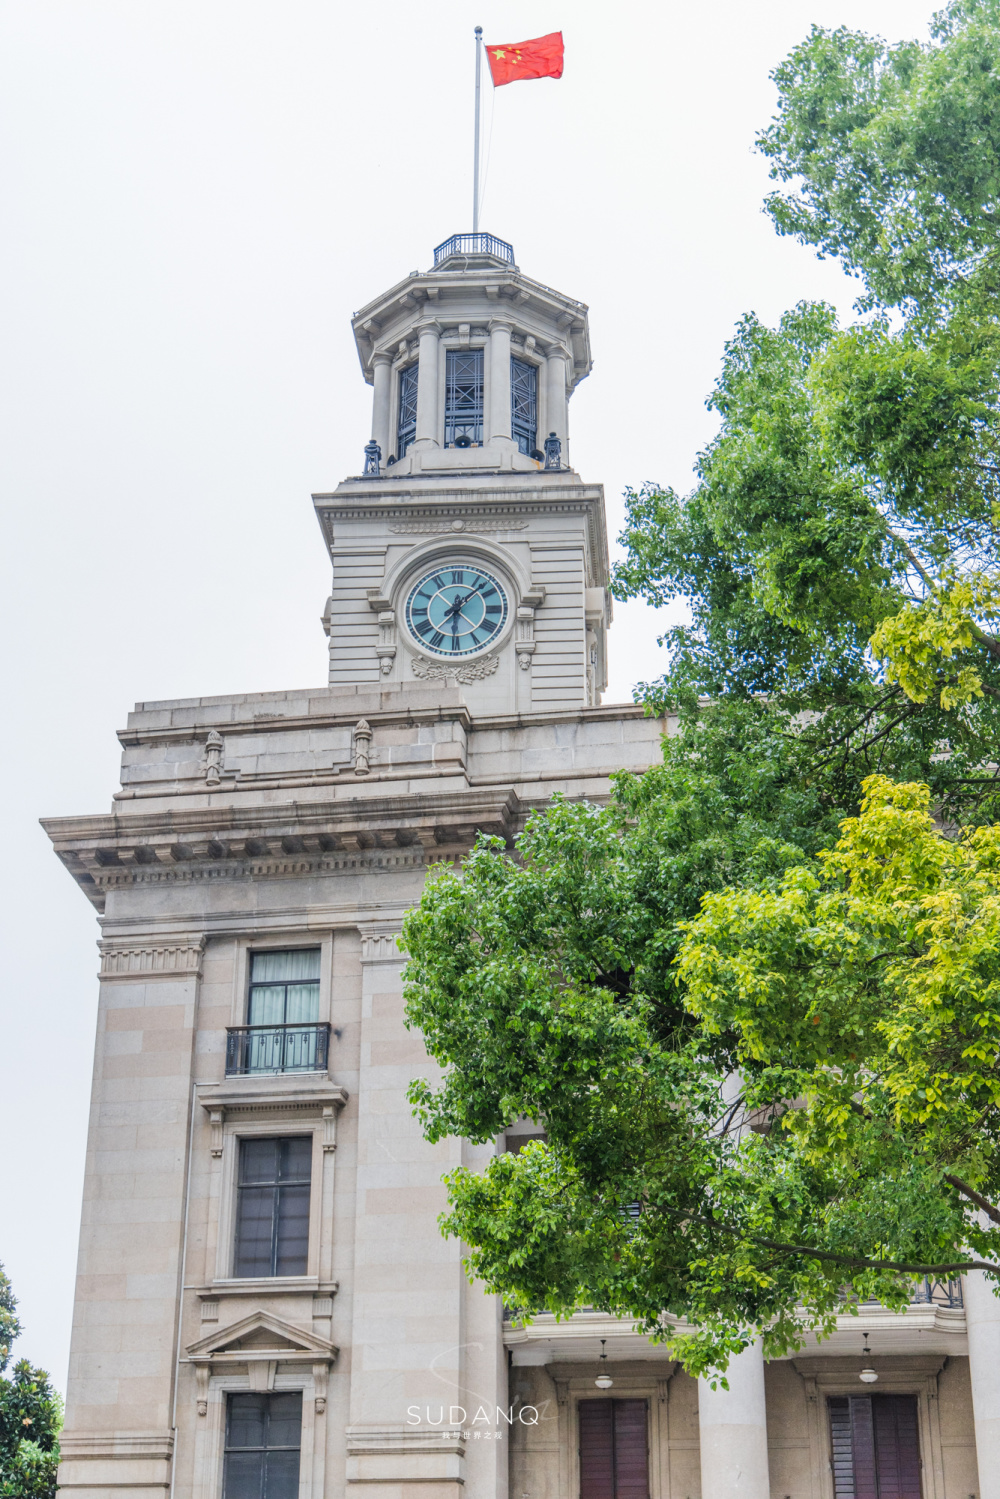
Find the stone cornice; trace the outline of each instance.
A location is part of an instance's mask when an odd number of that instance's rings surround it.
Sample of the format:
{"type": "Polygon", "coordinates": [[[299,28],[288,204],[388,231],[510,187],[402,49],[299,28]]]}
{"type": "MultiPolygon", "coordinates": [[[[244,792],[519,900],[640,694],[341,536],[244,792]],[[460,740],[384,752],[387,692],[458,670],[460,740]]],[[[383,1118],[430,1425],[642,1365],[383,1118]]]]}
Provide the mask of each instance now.
{"type": "MultiPolygon", "coordinates": [[[[603,486],[582,484],[550,486],[540,473],[541,482],[529,488],[519,474],[517,489],[445,489],[436,478],[432,493],[412,481],[379,479],[378,485],[393,484],[391,489],[381,488],[376,494],[360,482],[345,481],[335,493],[317,493],[312,496],[317,518],[332,558],[339,550],[333,527],[343,522],[384,522],[390,532],[393,523],[464,521],[470,532],[479,524],[502,529],[499,523],[505,518],[516,521],[556,514],[585,516],[591,573],[587,586],[606,586],[609,572],[603,486]]],[[[368,550],[376,543],[368,541],[368,550]]]]}
{"type": "MultiPolygon", "coordinates": [[[[220,715],[217,721],[165,728],[125,728],[117,731],[117,737],[124,747],[155,743],[191,743],[203,740],[208,729],[215,728],[228,738],[237,735],[260,735],[275,732],[283,733],[347,727],[353,729],[358,722],[359,706],[357,699],[340,712],[280,715],[232,720],[220,715]]],[[[443,722],[457,722],[468,732],[474,722],[464,703],[433,708],[412,708],[402,707],[376,711],[366,706],[364,716],[382,728],[405,727],[443,722]]]]}
{"type": "MultiPolygon", "coordinates": [[[[609,705],[472,717],[465,705],[448,705],[433,709],[409,709],[402,707],[380,712],[365,706],[364,717],[379,729],[445,722],[456,722],[470,734],[506,729],[531,728],[561,724],[643,718],[647,716],[643,705],[615,703],[609,705]]],[[[220,711],[218,719],[166,727],[131,727],[118,730],[118,739],[124,747],[158,744],[196,743],[203,740],[208,728],[216,727],[226,738],[243,735],[259,736],[271,732],[285,733],[344,727],[354,728],[360,711],[356,700],[352,707],[341,712],[303,715],[273,715],[264,720],[252,718],[230,720],[220,711]]],[[[205,700],[202,709],[212,706],[211,700],[205,700]]],[[[220,710],[229,700],[220,700],[220,710]]]]}
{"type": "Polygon", "coordinates": [[[286,878],[317,873],[388,872],[423,868],[427,858],[469,848],[480,830],[511,839],[524,817],[514,790],[503,788],[400,797],[352,798],[334,802],[297,802],[248,807],[176,808],[161,812],[42,820],[58,854],[96,907],[102,911],[108,889],[206,880],[224,882],[242,878],[286,878]]]}
{"type": "Polygon", "coordinates": [[[102,982],[117,981],[135,982],[161,978],[174,980],[185,977],[198,978],[205,942],[204,934],[189,938],[138,940],[106,939],[99,942],[102,960],[100,974],[102,982]]]}

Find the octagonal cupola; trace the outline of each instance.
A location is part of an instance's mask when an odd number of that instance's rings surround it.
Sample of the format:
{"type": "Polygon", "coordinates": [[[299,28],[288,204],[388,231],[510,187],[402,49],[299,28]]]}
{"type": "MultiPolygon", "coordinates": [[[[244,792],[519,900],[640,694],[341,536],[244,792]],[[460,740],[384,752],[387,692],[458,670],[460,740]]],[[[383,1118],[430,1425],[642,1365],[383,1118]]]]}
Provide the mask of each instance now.
{"type": "Polygon", "coordinates": [[[512,246],[488,233],[454,235],[435,249],[432,269],[412,274],[359,311],[352,320],[362,370],[373,391],[372,435],[366,451],[365,473],[369,478],[468,471],[537,471],[569,468],[567,409],[570,395],[592,367],[586,305],[525,276],[516,265],[512,246]]]}

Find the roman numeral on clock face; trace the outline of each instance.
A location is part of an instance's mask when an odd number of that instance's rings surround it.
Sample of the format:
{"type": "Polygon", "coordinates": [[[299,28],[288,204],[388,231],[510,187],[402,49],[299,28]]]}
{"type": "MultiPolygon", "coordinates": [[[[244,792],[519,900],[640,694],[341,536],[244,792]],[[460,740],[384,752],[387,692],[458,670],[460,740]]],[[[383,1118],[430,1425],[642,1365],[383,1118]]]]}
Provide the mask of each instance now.
{"type": "Polygon", "coordinates": [[[467,656],[486,648],[500,636],[509,614],[508,596],[498,580],[477,565],[464,564],[439,569],[418,579],[411,588],[406,600],[404,612],[406,623],[414,638],[432,654],[447,657],[467,656]]]}

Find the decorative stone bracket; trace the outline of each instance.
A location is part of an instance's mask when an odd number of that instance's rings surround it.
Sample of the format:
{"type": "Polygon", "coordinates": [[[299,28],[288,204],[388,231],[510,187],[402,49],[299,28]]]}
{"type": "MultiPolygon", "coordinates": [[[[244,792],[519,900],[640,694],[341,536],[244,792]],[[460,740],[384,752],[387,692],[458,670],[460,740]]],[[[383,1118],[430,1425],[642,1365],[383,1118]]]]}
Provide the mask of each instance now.
{"type": "Polygon", "coordinates": [[[378,615],[379,631],[379,641],[376,647],[376,653],[380,662],[380,670],[382,675],[387,675],[391,672],[397,649],[396,640],[396,624],[395,613],[392,609],[380,611],[378,615]]]}
{"type": "Polygon", "coordinates": [[[379,630],[378,642],[374,649],[379,660],[381,675],[387,675],[391,673],[397,650],[397,629],[395,612],[392,607],[392,601],[384,597],[379,589],[368,589],[366,595],[369,607],[377,613],[379,630]]]}
{"type": "Polygon", "coordinates": [[[535,611],[543,604],[546,591],[543,584],[534,583],[523,595],[516,612],[516,628],[515,649],[520,670],[528,670],[531,666],[531,659],[537,646],[534,637],[535,611]]]}

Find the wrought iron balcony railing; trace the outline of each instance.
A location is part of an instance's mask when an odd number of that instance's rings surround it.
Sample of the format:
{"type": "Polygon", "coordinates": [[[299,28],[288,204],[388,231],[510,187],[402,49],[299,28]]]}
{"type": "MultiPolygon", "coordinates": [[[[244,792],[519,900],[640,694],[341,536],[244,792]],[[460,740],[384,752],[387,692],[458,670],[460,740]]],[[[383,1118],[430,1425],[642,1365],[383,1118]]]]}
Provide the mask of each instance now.
{"type": "MultiPolygon", "coordinates": [[[[914,1279],[910,1305],[933,1305],[955,1309],[962,1309],[963,1300],[961,1279],[937,1279],[925,1276],[914,1279]]],[[[874,1300],[869,1300],[858,1304],[864,1306],[877,1306],[881,1304],[874,1300]]],[[[849,1299],[850,1291],[845,1289],[844,1300],[849,1299]]]]}
{"type": "Polygon", "coordinates": [[[514,251],[512,245],[492,235],[485,233],[468,233],[453,236],[434,249],[434,266],[438,266],[453,256],[462,255],[488,255],[501,260],[512,266],[515,264],[514,251]]]}
{"type": "Polygon", "coordinates": [[[328,1023],[237,1027],[227,1028],[226,1076],[326,1071],[328,1065],[330,1028],[328,1023]]]}

